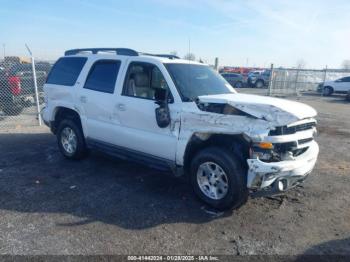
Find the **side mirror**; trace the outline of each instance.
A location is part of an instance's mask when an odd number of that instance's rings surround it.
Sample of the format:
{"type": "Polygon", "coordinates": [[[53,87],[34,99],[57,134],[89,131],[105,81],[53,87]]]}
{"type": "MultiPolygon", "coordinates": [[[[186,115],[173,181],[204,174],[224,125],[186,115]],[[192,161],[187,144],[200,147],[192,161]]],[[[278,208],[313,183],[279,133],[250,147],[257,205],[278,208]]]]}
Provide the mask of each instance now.
{"type": "Polygon", "coordinates": [[[155,109],[155,111],[156,119],[157,123],[160,128],[164,128],[168,126],[170,126],[169,125],[171,121],[170,114],[168,106],[164,106],[164,107],[161,106],[155,109]]]}
{"type": "Polygon", "coordinates": [[[162,128],[168,127],[171,121],[170,114],[170,113],[168,105],[168,92],[166,89],[158,88],[156,89],[155,90],[155,96],[154,94],[155,99],[155,103],[159,105],[159,107],[155,109],[156,120],[159,127],[162,128]]]}

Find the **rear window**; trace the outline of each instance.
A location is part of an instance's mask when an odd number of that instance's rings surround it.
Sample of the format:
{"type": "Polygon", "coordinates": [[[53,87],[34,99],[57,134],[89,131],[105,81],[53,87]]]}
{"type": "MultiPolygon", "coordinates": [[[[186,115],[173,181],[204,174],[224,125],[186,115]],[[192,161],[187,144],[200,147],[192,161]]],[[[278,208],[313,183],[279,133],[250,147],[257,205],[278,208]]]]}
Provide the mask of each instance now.
{"type": "Polygon", "coordinates": [[[120,66],[120,61],[114,60],[100,60],[95,63],[90,71],[85,84],[84,88],[101,92],[110,93],[114,92],[115,85],[118,73],[120,66]]]}
{"type": "Polygon", "coordinates": [[[87,58],[81,57],[63,57],[65,58],[60,58],[55,64],[50,72],[48,77],[46,83],[51,84],[70,86],[76,85],[75,84],[75,83],[81,71],[87,60],[87,58]]]}

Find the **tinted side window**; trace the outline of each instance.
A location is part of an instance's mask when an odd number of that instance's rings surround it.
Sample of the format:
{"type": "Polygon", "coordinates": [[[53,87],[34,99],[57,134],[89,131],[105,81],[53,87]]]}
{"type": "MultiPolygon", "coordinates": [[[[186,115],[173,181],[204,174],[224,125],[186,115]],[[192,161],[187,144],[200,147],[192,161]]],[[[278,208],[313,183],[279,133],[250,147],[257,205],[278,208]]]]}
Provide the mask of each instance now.
{"type": "Polygon", "coordinates": [[[114,91],[116,81],[120,66],[121,62],[114,60],[101,60],[96,62],[95,62],[90,71],[84,86],[84,88],[102,92],[109,93],[113,93],[114,91]]]}
{"type": "Polygon", "coordinates": [[[350,82],[350,77],[344,77],[343,79],[342,77],[342,82],[350,82]]]}
{"type": "Polygon", "coordinates": [[[71,86],[75,85],[75,83],[82,69],[86,62],[87,58],[81,57],[63,57],[58,60],[53,67],[47,79],[46,83],[51,84],[63,85],[67,86],[71,86]]]}

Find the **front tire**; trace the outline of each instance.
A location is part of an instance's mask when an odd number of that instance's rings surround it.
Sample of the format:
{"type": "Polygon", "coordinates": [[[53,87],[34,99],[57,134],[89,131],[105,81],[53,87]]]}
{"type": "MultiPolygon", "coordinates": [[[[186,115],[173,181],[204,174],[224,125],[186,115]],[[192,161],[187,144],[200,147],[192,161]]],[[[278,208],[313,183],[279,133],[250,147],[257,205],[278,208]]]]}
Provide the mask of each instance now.
{"type": "Polygon", "coordinates": [[[224,148],[212,147],[199,151],[192,161],[190,169],[190,178],[193,189],[197,196],[208,205],[219,210],[234,209],[239,207],[247,201],[248,191],[246,185],[246,171],[241,161],[232,153],[224,148]]]}
{"type": "Polygon", "coordinates": [[[333,92],[333,88],[328,86],[327,86],[325,87],[324,87],[323,91],[323,95],[326,96],[331,96],[333,92]]]}
{"type": "Polygon", "coordinates": [[[258,88],[263,88],[264,86],[264,82],[262,80],[258,80],[255,84],[255,87],[258,88]]]}
{"type": "Polygon", "coordinates": [[[235,83],[234,87],[237,88],[242,88],[243,87],[243,83],[240,81],[239,81],[235,83]]]}
{"type": "Polygon", "coordinates": [[[86,156],[87,151],[84,136],[81,127],[74,121],[69,119],[65,119],[60,122],[58,127],[56,137],[57,135],[58,146],[60,150],[64,157],[75,160],[81,159],[86,156]]]}

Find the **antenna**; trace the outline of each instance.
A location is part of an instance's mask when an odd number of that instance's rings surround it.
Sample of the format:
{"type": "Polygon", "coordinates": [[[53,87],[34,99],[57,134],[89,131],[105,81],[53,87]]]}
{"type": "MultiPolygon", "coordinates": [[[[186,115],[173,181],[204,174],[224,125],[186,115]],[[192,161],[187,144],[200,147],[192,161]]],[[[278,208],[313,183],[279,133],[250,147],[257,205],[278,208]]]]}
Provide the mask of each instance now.
{"type": "Polygon", "coordinates": [[[30,49],[26,43],[25,46],[29,53],[32,58],[32,53],[30,49]]]}
{"type": "Polygon", "coordinates": [[[191,68],[190,64],[191,64],[190,58],[191,54],[191,41],[189,36],[188,42],[188,46],[189,50],[188,55],[188,62],[189,66],[188,75],[188,81],[190,87],[191,85],[191,79],[190,74],[191,68]]]}
{"type": "Polygon", "coordinates": [[[189,49],[188,53],[190,56],[191,52],[191,41],[189,37],[188,43],[188,47],[189,49]]]}

